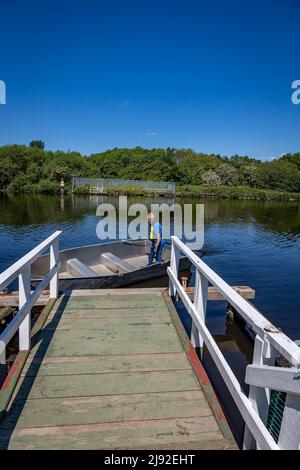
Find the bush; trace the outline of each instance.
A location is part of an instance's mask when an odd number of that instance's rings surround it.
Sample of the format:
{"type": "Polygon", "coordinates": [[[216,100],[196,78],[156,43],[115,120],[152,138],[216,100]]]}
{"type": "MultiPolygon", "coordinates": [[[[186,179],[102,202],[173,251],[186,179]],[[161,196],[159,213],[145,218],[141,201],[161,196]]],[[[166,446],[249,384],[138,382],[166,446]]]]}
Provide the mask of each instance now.
{"type": "Polygon", "coordinates": [[[53,181],[47,180],[41,180],[35,187],[35,191],[36,191],[43,194],[59,194],[60,190],[60,186],[59,183],[53,181]]]}
{"type": "Polygon", "coordinates": [[[203,173],[202,178],[202,184],[206,186],[220,186],[222,183],[220,176],[214,171],[212,170],[208,170],[208,171],[203,173]]]}

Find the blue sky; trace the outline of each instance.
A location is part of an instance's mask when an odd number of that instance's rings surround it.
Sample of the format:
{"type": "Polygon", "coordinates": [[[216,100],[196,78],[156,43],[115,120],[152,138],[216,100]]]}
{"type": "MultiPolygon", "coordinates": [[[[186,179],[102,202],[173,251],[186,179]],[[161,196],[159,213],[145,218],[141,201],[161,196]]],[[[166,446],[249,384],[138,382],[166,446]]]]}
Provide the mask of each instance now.
{"type": "Polygon", "coordinates": [[[300,78],[300,0],[228,1],[156,0],[78,0],[74,2],[70,0],[0,0],[1,30],[0,80],[7,82],[7,105],[0,105],[0,145],[12,143],[27,143],[33,139],[43,139],[48,149],[77,150],[85,154],[116,147],[188,147],[198,151],[219,153],[223,155],[245,154],[258,158],[268,159],[286,152],[300,151],[300,107],[291,103],[291,82],[300,78]]]}

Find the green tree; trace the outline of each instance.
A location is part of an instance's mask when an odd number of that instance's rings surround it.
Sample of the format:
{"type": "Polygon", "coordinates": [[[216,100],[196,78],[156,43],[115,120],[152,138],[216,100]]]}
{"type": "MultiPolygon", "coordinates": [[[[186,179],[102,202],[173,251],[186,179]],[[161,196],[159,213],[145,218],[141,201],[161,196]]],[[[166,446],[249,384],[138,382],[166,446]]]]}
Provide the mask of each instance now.
{"type": "Polygon", "coordinates": [[[43,150],[45,146],[44,142],[41,140],[34,140],[30,142],[29,146],[31,147],[35,147],[43,150]]]}

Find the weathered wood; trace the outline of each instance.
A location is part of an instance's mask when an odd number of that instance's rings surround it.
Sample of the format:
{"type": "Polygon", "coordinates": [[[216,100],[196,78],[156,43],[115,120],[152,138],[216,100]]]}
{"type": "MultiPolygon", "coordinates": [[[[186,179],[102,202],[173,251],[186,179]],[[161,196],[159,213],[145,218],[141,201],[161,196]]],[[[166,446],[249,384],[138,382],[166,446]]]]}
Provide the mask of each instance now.
{"type": "Polygon", "coordinates": [[[92,318],[87,321],[85,318],[74,318],[73,316],[69,317],[55,318],[49,318],[46,323],[47,327],[47,330],[53,329],[57,331],[60,330],[95,330],[99,329],[103,331],[104,329],[108,332],[114,332],[120,327],[125,329],[138,327],[151,328],[159,325],[170,326],[170,319],[163,315],[161,316],[149,316],[144,318],[143,316],[131,318],[130,316],[126,317],[120,317],[102,318],[100,323],[98,318],[92,318]]]}
{"type": "Polygon", "coordinates": [[[136,446],[154,445],[175,444],[193,441],[197,442],[199,450],[204,446],[209,448],[217,441],[223,441],[222,435],[213,416],[202,417],[166,419],[109,423],[83,424],[76,426],[65,426],[16,429],[12,432],[8,430],[2,430],[0,437],[0,449],[20,449],[24,450],[37,449],[46,449],[50,450],[59,449],[79,450],[98,449],[129,449],[136,446]]]}
{"type": "Polygon", "coordinates": [[[86,320],[88,324],[90,320],[98,319],[100,323],[103,320],[108,318],[125,319],[127,318],[132,319],[136,318],[137,319],[141,318],[146,319],[153,319],[165,316],[165,311],[163,307],[158,307],[151,309],[146,308],[142,309],[136,308],[132,309],[128,308],[121,309],[123,308],[99,309],[100,308],[88,309],[81,308],[77,309],[72,309],[66,308],[65,310],[62,308],[58,308],[57,311],[52,312],[49,316],[49,322],[53,319],[58,322],[60,318],[67,321],[68,319],[73,320],[86,320]],[[63,313],[63,318],[58,314],[63,313]]]}
{"type": "Polygon", "coordinates": [[[52,376],[41,376],[36,378],[33,385],[32,378],[25,376],[19,389],[16,397],[18,400],[43,398],[63,398],[88,396],[139,393],[147,393],[176,391],[197,390],[198,386],[197,382],[193,374],[190,370],[180,370],[178,371],[163,371],[131,372],[103,374],[89,374],[52,376]]]}
{"type": "Polygon", "coordinates": [[[150,420],[155,419],[166,419],[182,417],[196,417],[212,415],[201,390],[192,391],[157,393],[141,393],[117,395],[91,396],[72,398],[58,398],[37,400],[17,401],[3,424],[2,429],[13,429],[17,423],[18,428],[27,428],[40,427],[81,425],[83,414],[85,422],[90,424],[101,423],[150,420]]]}
{"type": "Polygon", "coordinates": [[[128,294],[118,296],[118,301],[106,296],[91,295],[84,300],[81,296],[62,297],[45,323],[41,335],[34,335],[34,344],[10,403],[9,411],[0,427],[0,448],[31,449],[107,449],[169,446],[174,449],[188,447],[226,449],[236,447],[228,427],[228,435],[224,434],[222,422],[212,412],[211,403],[207,398],[208,379],[202,371],[200,380],[191,364],[197,364],[196,356],[186,355],[187,350],[178,336],[176,327],[161,291],[158,296],[159,306],[149,307],[153,296],[128,294]],[[134,308],[125,308],[125,315],[120,315],[126,305],[134,303],[134,308]],[[104,303],[115,304],[113,308],[102,308],[104,303]],[[77,303],[69,304],[73,299],[79,299],[77,303]]]}
{"type": "Polygon", "coordinates": [[[96,297],[96,296],[92,298],[88,297],[70,297],[66,302],[66,307],[69,309],[78,309],[76,308],[92,309],[96,308],[101,309],[132,308],[150,308],[150,309],[163,306],[163,302],[161,297],[154,295],[152,296],[146,295],[142,297],[138,296],[131,295],[127,295],[123,297],[118,296],[110,298],[96,297]]]}
{"type": "Polygon", "coordinates": [[[34,354],[30,354],[23,370],[23,375],[29,376],[60,375],[97,374],[103,373],[120,372],[126,373],[126,372],[174,370],[190,369],[189,363],[184,352],[170,353],[148,355],[148,354],[105,356],[76,356],[48,357],[36,358],[34,354]]]}

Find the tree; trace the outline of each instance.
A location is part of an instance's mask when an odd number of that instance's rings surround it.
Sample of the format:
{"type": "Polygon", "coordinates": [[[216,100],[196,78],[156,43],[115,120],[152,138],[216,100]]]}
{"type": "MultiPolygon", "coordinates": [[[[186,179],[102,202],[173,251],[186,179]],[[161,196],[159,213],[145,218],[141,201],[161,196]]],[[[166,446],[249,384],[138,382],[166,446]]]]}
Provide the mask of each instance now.
{"type": "Polygon", "coordinates": [[[222,185],[226,185],[231,186],[235,184],[237,182],[238,174],[237,170],[233,167],[228,164],[221,164],[216,170],[216,172],[220,179],[222,185]]]}
{"type": "Polygon", "coordinates": [[[255,177],[256,168],[258,168],[254,165],[246,165],[241,168],[241,183],[254,188],[256,180],[255,177]]]}
{"type": "Polygon", "coordinates": [[[209,170],[205,172],[204,172],[202,176],[202,184],[206,186],[218,186],[222,185],[222,182],[219,175],[214,171],[213,170],[209,170]]]}
{"type": "Polygon", "coordinates": [[[61,181],[61,179],[67,180],[71,179],[69,178],[71,177],[69,168],[68,168],[64,166],[56,166],[52,171],[50,175],[50,179],[54,181],[61,181]]]}
{"type": "Polygon", "coordinates": [[[43,150],[45,146],[44,142],[41,140],[34,140],[30,142],[29,147],[35,147],[43,150]]]}
{"type": "Polygon", "coordinates": [[[255,186],[261,188],[266,188],[285,191],[296,192],[300,191],[300,173],[295,165],[287,161],[281,160],[274,160],[270,162],[265,162],[258,167],[255,173],[255,180],[256,178],[255,186]]]}

